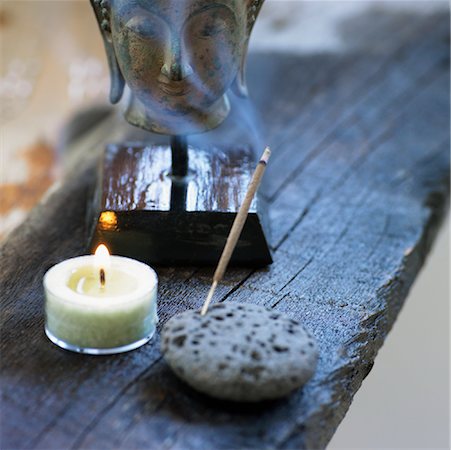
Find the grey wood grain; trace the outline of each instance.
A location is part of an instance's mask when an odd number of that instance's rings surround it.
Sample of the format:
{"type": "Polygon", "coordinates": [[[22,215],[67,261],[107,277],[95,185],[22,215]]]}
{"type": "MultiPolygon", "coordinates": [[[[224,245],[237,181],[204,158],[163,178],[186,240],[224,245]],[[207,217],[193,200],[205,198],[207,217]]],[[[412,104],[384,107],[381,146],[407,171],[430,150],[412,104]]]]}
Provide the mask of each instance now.
{"type": "MultiPolygon", "coordinates": [[[[254,54],[249,69],[251,92],[261,110],[274,154],[266,176],[265,194],[271,202],[273,265],[263,270],[230,269],[217,293],[221,301],[241,301],[266,305],[300,319],[318,341],[321,355],[317,372],[304,389],[283,400],[251,406],[236,405],[215,401],[196,393],[174,377],[161,358],[158,339],[132,353],[108,357],[90,357],[65,352],[52,345],[44,335],[42,277],[51,264],[85,252],[86,234],[84,217],[95,174],[95,165],[104,142],[113,137],[108,119],[97,130],[73,145],[67,178],[31,214],[2,247],[0,282],[2,295],[1,328],[1,447],[5,449],[134,448],[215,449],[256,448],[324,448],[339,424],[395,320],[410,287],[425,260],[446,207],[449,190],[449,14],[424,17],[407,14],[381,16],[377,19],[364,17],[356,24],[347,24],[343,32],[350,37],[357,26],[361,37],[350,53],[307,56],[254,54]]],[[[157,268],[160,279],[159,310],[162,324],[175,313],[200,305],[208,289],[213,269],[183,268],[157,268]]]]}

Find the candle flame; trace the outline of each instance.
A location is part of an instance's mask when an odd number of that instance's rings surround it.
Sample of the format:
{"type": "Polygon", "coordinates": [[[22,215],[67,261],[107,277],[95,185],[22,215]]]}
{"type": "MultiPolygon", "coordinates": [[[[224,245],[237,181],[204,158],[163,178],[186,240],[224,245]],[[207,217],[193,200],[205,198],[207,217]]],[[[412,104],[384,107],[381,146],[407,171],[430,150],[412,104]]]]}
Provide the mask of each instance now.
{"type": "Polygon", "coordinates": [[[105,270],[110,264],[110,254],[107,247],[103,244],[100,244],[96,249],[95,254],[94,252],[96,263],[99,268],[99,275],[100,287],[103,288],[105,287],[106,278],[106,274],[105,270]]]}
{"type": "Polygon", "coordinates": [[[98,266],[104,268],[109,266],[110,264],[110,254],[108,249],[104,244],[100,244],[96,249],[94,255],[95,253],[95,256],[96,262],[98,266]]]}
{"type": "Polygon", "coordinates": [[[108,248],[103,244],[99,244],[95,251],[95,256],[101,257],[102,258],[109,257],[110,254],[108,248]]]}

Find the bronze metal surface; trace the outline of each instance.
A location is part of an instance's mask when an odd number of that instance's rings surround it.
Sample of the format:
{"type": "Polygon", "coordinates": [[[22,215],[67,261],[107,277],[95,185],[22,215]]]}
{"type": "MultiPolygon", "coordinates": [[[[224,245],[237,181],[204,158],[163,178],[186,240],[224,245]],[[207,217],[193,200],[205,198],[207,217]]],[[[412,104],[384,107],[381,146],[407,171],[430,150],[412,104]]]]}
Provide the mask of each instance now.
{"type": "Polygon", "coordinates": [[[263,0],[168,0],[91,0],[102,33],[110,67],[111,81],[110,99],[114,104],[121,99],[126,83],[131,92],[125,114],[126,119],[132,124],[150,131],[170,135],[184,135],[202,132],[217,127],[227,116],[231,107],[226,93],[230,88],[244,96],[247,92],[244,80],[244,70],[250,34],[263,0]]]}

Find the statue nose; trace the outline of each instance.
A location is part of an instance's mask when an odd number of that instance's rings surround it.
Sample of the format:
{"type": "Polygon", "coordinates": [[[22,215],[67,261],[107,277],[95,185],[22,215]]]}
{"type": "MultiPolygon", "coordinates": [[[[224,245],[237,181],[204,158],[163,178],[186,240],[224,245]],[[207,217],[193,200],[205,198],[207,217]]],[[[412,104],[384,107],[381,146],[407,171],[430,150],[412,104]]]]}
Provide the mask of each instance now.
{"type": "Polygon", "coordinates": [[[182,54],[182,49],[180,43],[178,39],[174,39],[172,43],[170,52],[167,59],[161,68],[161,73],[171,80],[174,81],[178,81],[182,80],[187,77],[193,72],[191,66],[184,61],[182,54]]]}
{"type": "Polygon", "coordinates": [[[185,64],[176,62],[170,63],[164,63],[161,69],[161,73],[171,80],[175,81],[179,81],[189,76],[193,72],[191,67],[189,64],[185,64]]]}

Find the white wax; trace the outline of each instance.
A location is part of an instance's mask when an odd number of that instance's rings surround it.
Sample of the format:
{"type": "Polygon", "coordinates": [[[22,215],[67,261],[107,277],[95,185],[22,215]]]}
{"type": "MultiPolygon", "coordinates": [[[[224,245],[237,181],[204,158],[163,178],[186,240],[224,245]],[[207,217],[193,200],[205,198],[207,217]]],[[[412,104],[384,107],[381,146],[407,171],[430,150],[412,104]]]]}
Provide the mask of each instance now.
{"type": "Polygon", "coordinates": [[[94,255],[88,255],[67,260],[51,268],[44,277],[44,285],[46,300],[46,333],[52,341],[65,348],[76,351],[97,354],[115,353],[136,348],[148,341],[154,332],[157,320],[157,276],[154,270],[142,263],[132,259],[118,256],[110,256],[109,262],[105,269],[105,283],[103,287],[100,282],[98,261],[94,255]]]}

